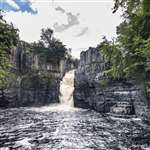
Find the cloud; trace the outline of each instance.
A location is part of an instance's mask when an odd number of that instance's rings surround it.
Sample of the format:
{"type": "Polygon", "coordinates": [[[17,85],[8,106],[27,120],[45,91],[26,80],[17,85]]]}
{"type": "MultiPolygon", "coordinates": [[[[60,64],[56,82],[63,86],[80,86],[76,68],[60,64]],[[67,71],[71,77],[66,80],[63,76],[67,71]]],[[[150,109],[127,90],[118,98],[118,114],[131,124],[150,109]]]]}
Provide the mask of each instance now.
{"type": "MultiPolygon", "coordinates": [[[[78,18],[79,22],[79,25],[76,25],[63,32],[55,32],[55,37],[61,40],[67,47],[68,48],[72,48],[72,54],[79,57],[80,51],[86,50],[89,46],[93,47],[100,43],[102,34],[103,35],[105,35],[110,39],[115,36],[116,36],[116,26],[120,24],[122,21],[120,18],[121,12],[116,14],[112,14],[113,0],[108,0],[112,2],[104,1],[101,3],[86,3],[88,2],[82,3],[80,2],[76,3],[72,3],[67,0],[65,0],[69,2],[67,3],[62,2],[58,2],[52,5],[52,0],[31,0],[29,1],[34,3],[31,4],[32,8],[37,8],[38,12],[37,16],[30,13],[24,12],[26,13],[21,13],[21,11],[14,13],[13,11],[7,12],[4,16],[5,20],[10,23],[11,21],[14,25],[14,26],[20,30],[20,36],[21,40],[26,40],[24,41],[31,42],[38,41],[40,38],[41,31],[39,31],[43,28],[48,28],[48,27],[53,29],[53,25],[58,22],[58,25],[64,24],[64,25],[68,24],[67,17],[66,13],[61,13],[61,11],[54,11],[54,7],[55,8],[59,6],[62,7],[65,11],[66,12],[70,12],[74,15],[76,15],[79,11],[80,15],[78,18]],[[80,33],[83,28],[88,26],[88,30],[87,33],[82,36],[78,37],[75,36],[80,33]],[[98,18],[94,16],[98,16],[99,20],[98,18]]],[[[17,10],[19,6],[15,3],[14,8],[15,6],[17,10]]],[[[0,2],[3,1],[5,0],[0,0],[0,2]]],[[[9,0],[12,1],[14,0],[9,0]]]]}
{"type": "Polygon", "coordinates": [[[5,11],[9,11],[7,12],[12,11],[17,12],[22,11],[20,12],[25,12],[33,14],[37,14],[37,10],[36,10],[32,8],[32,3],[28,0],[2,0],[0,4],[0,9],[5,11]]]}
{"type": "Polygon", "coordinates": [[[66,12],[62,7],[58,7],[54,10],[59,11],[67,16],[67,24],[60,24],[57,22],[55,22],[53,26],[56,33],[57,32],[62,32],[76,25],[80,24],[79,19],[78,19],[80,14],[79,13],[75,15],[70,12],[66,12]]]}
{"type": "Polygon", "coordinates": [[[89,28],[88,27],[84,27],[79,34],[76,35],[76,37],[78,37],[82,36],[88,32],[89,28]]]}
{"type": "Polygon", "coordinates": [[[65,13],[65,11],[62,7],[58,6],[59,7],[55,8],[56,11],[60,11],[61,13],[65,13]]]}

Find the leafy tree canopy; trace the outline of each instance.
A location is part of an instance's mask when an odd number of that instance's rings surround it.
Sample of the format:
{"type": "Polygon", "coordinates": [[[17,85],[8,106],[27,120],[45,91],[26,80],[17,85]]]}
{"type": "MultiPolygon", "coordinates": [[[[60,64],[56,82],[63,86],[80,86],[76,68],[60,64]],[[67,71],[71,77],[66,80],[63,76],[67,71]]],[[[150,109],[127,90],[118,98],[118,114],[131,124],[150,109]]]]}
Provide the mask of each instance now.
{"type": "Polygon", "coordinates": [[[141,84],[142,83],[148,90],[147,86],[148,88],[150,84],[150,1],[148,0],[115,0],[115,3],[113,12],[115,13],[119,8],[123,8],[123,16],[124,20],[117,28],[117,36],[116,40],[108,41],[105,37],[99,47],[100,50],[104,55],[111,63],[111,67],[107,72],[113,76],[115,78],[126,78],[134,80],[141,84]]]}
{"type": "Polygon", "coordinates": [[[17,31],[18,33],[18,30],[14,28],[12,24],[8,24],[3,18],[2,11],[0,11],[0,87],[5,87],[5,84],[10,73],[10,71],[9,73],[11,65],[10,58],[11,50],[15,45],[16,47],[19,37],[17,31]]]}
{"type": "Polygon", "coordinates": [[[48,28],[46,29],[42,29],[41,36],[41,38],[38,43],[34,43],[35,51],[35,53],[40,55],[41,59],[46,61],[47,62],[58,62],[65,57],[65,56],[67,52],[67,50],[65,46],[62,42],[53,37],[53,30],[52,30],[48,28]]]}

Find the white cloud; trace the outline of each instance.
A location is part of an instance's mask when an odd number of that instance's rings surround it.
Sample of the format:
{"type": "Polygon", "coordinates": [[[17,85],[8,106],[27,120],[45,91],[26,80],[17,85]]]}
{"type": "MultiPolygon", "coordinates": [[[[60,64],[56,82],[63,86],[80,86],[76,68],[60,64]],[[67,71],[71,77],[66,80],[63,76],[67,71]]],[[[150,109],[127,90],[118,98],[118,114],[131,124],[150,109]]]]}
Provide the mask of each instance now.
{"type": "Polygon", "coordinates": [[[55,22],[59,22],[59,24],[67,24],[67,16],[55,10],[58,6],[60,6],[67,12],[71,12],[72,14],[76,14],[80,13],[80,15],[79,20],[80,24],[71,28],[60,33],[55,33],[55,36],[65,43],[64,44],[73,49],[73,54],[77,56],[79,56],[79,52],[85,48],[86,49],[90,46],[96,46],[100,41],[102,36],[105,35],[110,38],[115,35],[116,30],[116,26],[120,23],[121,19],[120,18],[120,14],[112,14],[113,0],[97,2],[79,2],[78,0],[74,0],[74,2],[67,2],[62,1],[56,2],[56,0],[52,3],[52,0],[41,1],[37,0],[32,0],[33,2],[32,6],[38,10],[38,14],[37,15],[33,15],[25,13],[18,12],[16,13],[12,12],[8,12],[5,17],[7,20],[13,22],[18,29],[19,27],[21,39],[26,41],[31,42],[39,40],[40,36],[40,32],[41,28],[44,28],[49,27],[53,29],[53,25],[55,22]],[[79,34],[83,28],[84,27],[88,27],[88,31],[85,36],[75,37],[75,35],[79,34]]]}
{"type": "Polygon", "coordinates": [[[13,8],[18,9],[19,9],[19,7],[14,1],[10,0],[8,0],[4,1],[13,7],[13,8]]]}
{"type": "Polygon", "coordinates": [[[83,27],[85,28],[82,28],[80,32],[75,36],[78,37],[85,35],[88,31],[88,27],[83,27]]]}
{"type": "Polygon", "coordinates": [[[76,25],[79,25],[80,24],[78,20],[79,14],[77,14],[75,15],[70,12],[65,12],[65,14],[67,17],[67,24],[59,24],[58,22],[54,23],[53,28],[54,26],[54,31],[57,32],[62,32],[69,29],[70,28],[76,25]]]}

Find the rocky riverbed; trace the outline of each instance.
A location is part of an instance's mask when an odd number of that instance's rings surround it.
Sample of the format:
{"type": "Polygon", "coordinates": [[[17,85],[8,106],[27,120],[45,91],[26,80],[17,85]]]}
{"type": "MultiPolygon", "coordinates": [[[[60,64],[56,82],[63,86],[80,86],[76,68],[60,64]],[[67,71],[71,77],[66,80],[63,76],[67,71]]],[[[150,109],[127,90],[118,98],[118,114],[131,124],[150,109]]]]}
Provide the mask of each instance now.
{"type": "Polygon", "coordinates": [[[2,110],[0,110],[0,150],[7,150],[11,149],[28,150],[33,149],[44,150],[131,150],[150,150],[150,127],[148,124],[144,123],[138,118],[126,119],[118,118],[107,115],[103,116],[103,115],[87,109],[66,108],[62,105],[58,106],[43,107],[37,108],[17,108],[2,110]]]}

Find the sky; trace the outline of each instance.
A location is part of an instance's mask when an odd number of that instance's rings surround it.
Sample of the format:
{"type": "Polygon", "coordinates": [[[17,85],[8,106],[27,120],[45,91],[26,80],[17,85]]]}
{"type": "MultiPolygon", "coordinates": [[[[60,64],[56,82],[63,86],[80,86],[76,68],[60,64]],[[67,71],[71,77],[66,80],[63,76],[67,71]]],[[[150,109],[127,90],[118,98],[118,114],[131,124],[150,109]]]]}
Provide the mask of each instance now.
{"type": "Polygon", "coordinates": [[[112,9],[114,4],[113,0],[0,0],[0,8],[6,11],[4,18],[10,23],[11,21],[15,27],[19,29],[20,38],[25,41],[30,42],[38,41],[40,39],[41,29],[44,28],[50,28],[54,30],[54,36],[65,44],[67,48],[72,48],[72,55],[79,58],[80,52],[89,48],[87,47],[93,47],[97,46],[100,42],[103,36],[105,36],[110,39],[116,36],[116,26],[120,24],[121,21],[120,12],[112,14],[112,9]]]}

